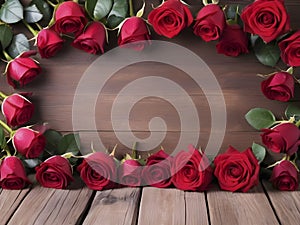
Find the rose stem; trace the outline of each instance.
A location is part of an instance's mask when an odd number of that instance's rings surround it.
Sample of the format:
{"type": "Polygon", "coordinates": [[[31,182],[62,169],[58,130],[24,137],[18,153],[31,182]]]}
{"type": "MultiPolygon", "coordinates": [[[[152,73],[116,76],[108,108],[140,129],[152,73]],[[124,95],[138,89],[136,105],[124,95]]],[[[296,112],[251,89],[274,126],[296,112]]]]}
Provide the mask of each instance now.
{"type": "Polygon", "coordinates": [[[135,16],[134,13],[133,3],[132,0],[129,0],[129,10],[130,10],[129,14],[131,17],[135,16]]]}
{"type": "Polygon", "coordinates": [[[42,26],[41,27],[39,23],[35,23],[35,25],[39,28],[37,29],[42,30],[43,29],[42,26]]]}
{"type": "Polygon", "coordinates": [[[6,95],[2,92],[0,90],[0,96],[1,100],[3,100],[8,96],[6,95]]]}
{"type": "Polygon", "coordinates": [[[14,59],[4,50],[3,49],[3,54],[7,61],[11,61],[14,59]]]}
{"type": "Polygon", "coordinates": [[[38,33],[39,32],[34,29],[23,19],[22,21],[23,23],[31,33],[35,36],[37,36],[38,33]]]}
{"type": "Polygon", "coordinates": [[[54,3],[49,0],[47,0],[47,3],[53,7],[55,8],[56,6],[54,3]]]}
{"type": "Polygon", "coordinates": [[[300,126],[300,121],[299,119],[295,125],[298,127],[300,126]]]}
{"type": "Polygon", "coordinates": [[[6,123],[1,120],[0,119],[0,124],[10,135],[14,132],[13,131],[6,123]]]}

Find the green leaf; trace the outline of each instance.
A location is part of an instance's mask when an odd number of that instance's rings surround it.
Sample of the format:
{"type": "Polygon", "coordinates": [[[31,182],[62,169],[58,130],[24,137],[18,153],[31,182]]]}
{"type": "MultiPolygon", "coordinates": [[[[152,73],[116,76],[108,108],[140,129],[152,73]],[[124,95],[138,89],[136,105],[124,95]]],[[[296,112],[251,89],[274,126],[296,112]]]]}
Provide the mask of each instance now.
{"type": "Polygon", "coordinates": [[[21,54],[22,52],[29,51],[30,49],[29,42],[27,38],[24,34],[21,33],[14,36],[11,44],[8,49],[9,54],[14,58],[21,54]]]}
{"type": "Polygon", "coordinates": [[[24,159],[23,162],[24,162],[24,166],[31,169],[34,168],[39,165],[42,161],[40,159],[36,158],[37,159],[24,159]]]}
{"type": "Polygon", "coordinates": [[[116,27],[127,17],[128,13],[129,6],[127,0],[115,0],[111,11],[110,12],[107,18],[107,26],[111,28],[115,28],[116,27]]]}
{"type": "Polygon", "coordinates": [[[97,2],[97,0],[86,0],[85,3],[85,8],[90,17],[93,18],[93,14],[95,7],[95,6],[97,2]]]}
{"type": "Polygon", "coordinates": [[[38,9],[42,14],[43,16],[43,20],[48,21],[51,19],[52,15],[52,13],[48,3],[44,0],[32,0],[32,4],[35,4],[38,9]]]}
{"type": "Polygon", "coordinates": [[[30,6],[29,6],[24,9],[25,16],[25,20],[29,23],[35,23],[39,21],[43,18],[43,15],[39,10],[35,4],[34,4],[30,6]]]}
{"type": "Polygon", "coordinates": [[[59,143],[58,146],[58,154],[62,155],[63,154],[68,152],[72,152],[75,155],[77,155],[79,152],[80,145],[79,134],[76,134],[72,133],[64,136],[63,137],[59,143]]]}
{"type": "Polygon", "coordinates": [[[58,145],[61,141],[63,137],[60,132],[57,131],[52,129],[48,129],[44,134],[44,135],[46,139],[46,150],[49,154],[54,155],[58,154],[56,152],[58,148],[58,145]]]}
{"type": "Polygon", "coordinates": [[[20,0],[6,0],[4,4],[2,6],[0,10],[0,19],[6,23],[8,23],[9,24],[18,22],[23,19],[23,7],[19,1],[20,0]]]}
{"type": "Polygon", "coordinates": [[[259,130],[263,128],[268,128],[272,126],[276,121],[276,119],[273,113],[270,111],[266,109],[260,108],[253,108],[255,109],[251,109],[245,116],[246,119],[249,124],[256,129],[259,130]]]}
{"type": "Polygon", "coordinates": [[[253,141],[252,147],[252,151],[255,156],[259,162],[260,164],[263,161],[266,155],[266,149],[262,146],[254,142],[253,141]]]}
{"type": "MultiPolygon", "coordinates": [[[[93,10],[93,13],[91,14],[95,20],[100,20],[104,18],[104,17],[108,15],[111,9],[113,4],[113,0],[97,0],[95,6],[93,10]]],[[[92,4],[93,6],[93,2],[92,0],[92,4]]]]}
{"type": "Polygon", "coordinates": [[[0,127],[0,146],[3,150],[3,146],[4,148],[6,144],[5,134],[4,131],[2,127],[0,127]]]}
{"type": "Polygon", "coordinates": [[[11,42],[13,38],[13,34],[12,30],[9,25],[4,24],[0,24],[0,41],[2,48],[3,49],[7,48],[11,42]]]}
{"type": "Polygon", "coordinates": [[[300,117],[300,108],[299,104],[292,104],[288,105],[288,106],[285,112],[286,117],[289,118],[295,116],[300,117]]]}

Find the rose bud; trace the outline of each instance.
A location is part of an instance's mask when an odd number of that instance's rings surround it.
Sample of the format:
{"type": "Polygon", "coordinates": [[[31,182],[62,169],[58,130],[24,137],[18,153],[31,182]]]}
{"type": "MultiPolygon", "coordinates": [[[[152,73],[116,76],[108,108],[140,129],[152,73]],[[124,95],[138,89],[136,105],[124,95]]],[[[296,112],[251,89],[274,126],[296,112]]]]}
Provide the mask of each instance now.
{"type": "Polygon", "coordinates": [[[36,180],[44,187],[60,189],[66,188],[69,184],[70,182],[74,180],[72,176],[72,169],[68,159],[58,155],[49,158],[36,167],[35,166],[36,174],[36,180]]]}
{"type": "Polygon", "coordinates": [[[254,155],[251,149],[249,148],[242,152],[237,151],[237,150],[230,146],[225,153],[219,155],[214,159],[215,169],[214,174],[218,180],[221,189],[234,192],[235,191],[239,191],[246,192],[259,183],[259,173],[260,167],[258,161],[254,155]]]}
{"type": "Polygon", "coordinates": [[[42,29],[38,34],[36,42],[36,44],[38,48],[39,53],[42,58],[49,58],[53,56],[63,47],[63,43],[64,41],[59,34],[57,34],[54,30],[46,28],[47,29],[42,29]]]}
{"type": "Polygon", "coordinates": [[[37,77],[37,75],[41,73],[41,68],[33,59],[29,57],[29,55],[24,54],[9,62],[6,68],[6,72],[8,84],[12,86],[14,88],[19,87],[23,87],[27,84],[31,82],[33,79],[37,77]]]}
{"type": "Polygon", "coordinates": [[[82,179],[89,188],[95,190],[101,190],[105,189],[112,188],[114,183],[111,181],[115,181],[116,177],[116,167],[115,162],[112,156],[110,156],[102,152],[97,152],[95,153],[91,153],[93,154],[87,156],[83,161],[77,168],[80,174],[81,179],[82,179]]]}
{"type": "Polygon", "coordinates": [[[259,35],[264,41],[268,43],[283,34],[290,30],[290,24],[289,17],[286,11],[283,0],[272,0],[274,1],[266,0],[257,0],[250,4],[243,9],[241,16],[241,18],[244,24],[244,28],[245,32],[259,35]]]}
{"type": "Polygon", "coordinates": [[[14,127],[22,125],[28,122],[31,118],[33,114],[34,110],[34,105],[27,99],[23,96],[19,94],[12,94],[4,99],[1,106],[3,115],[6,119],[8,125],[12,127],[14,127]]]}
{"type": "Polygon", "coordinates": [[[290,37],[279,42],[279,47],[281,51],[281,59],[287,64],[291,66],[295,66],[296,67],[300,66],[300,56],[299,52],[300,46],[300,31],[296,31],[295,33],[290,36],[290,37]]]}
{"type": "Polygon", "coordinates": [[[126,45],[126,47],[128,46],[138,51],[143,50],[145,46],[146,45],[150,43],[150,34],[147,26],[145,21],[142,18],[138,17],[129,17],[131,18],[127,18],[123,24],[120,29],[118,40],[118,45],[122,47],[122,45],[129,44],[130,42],[130,45],[126,45]]]}
{"type": "Polygon", "coordinates": [[[298,172],[295,166],[292,162],[285,160],[275,166],[273,169],[270,181],[271,181],[274,187],[282,191],[293,191],[297,190],[298,186],[298,172]]]}
{"type": "Polygon", "coordinates": [[[261,82],[261,89],[263,93],[268,99],[281,101],[285,102],[290,100],[290,98],[294,97],[294,79],[292,75],[286,72],[279,72],[272,75],[265,80],[261,82]]]}
{"type": "Polygon", "coordinates": [[[55,12],[54,19],[55,17],[55,25],[54,25],[56,32],[60,34],[60,33],[67,34],[74,33],[76,36],[80,34],[83,30],[88,21],[85,15],[84,8],[77,3],[72,1],[65,1],[59,5],[55,12]]]}
{"type": "Polygon", "coordinates": [[[106,29],[102,23],[98,22],[90,22],[92,23],[88,24],[86,28],[81,35],[80,35],[72,42],[72,46],[76,48],[80,49],[92,54],[103,53],[104,53],[104,47],[106,40],[106,36],[107,34],[106,29]]]}
{"type": "Polygon", "coordinates": [[[210,41],[219,39],[226,25],[226,21],[224,13],[222,9],[218,5],[214,4],[208,4],[199,11],[197,15],[195,24],[193,28],[194,32],[194,34],[200,37],[205,41],[208,42],[210,41]]]}
{"type": "Polygon", "coordinates": [[[276,153],[285,153],[289,155],[293,155],[298,149],[299,144],[300,146],[300,131],[298,127],[294,124],[292,123],[282,123],[270,129],[262,129],[263,133],[261,135],[263,144],[267,146],[267,148],[276,153]]]}
{"type": "Polygon", "coordinates": [[[235,57],[243,53],[248,53],[248,39],[247,35],[242,29],[239,25],[235,24],[233,25],[228,25],[224,30],[219,43],[216,45],[217,51],[218,53],[223,54],[229,56],[233,56],[235,57]]]}
{"type": "Polygon", "coordinates": [[[14,147],[16,151],[27,158],[37,158],[43,151],[45,147],[46,143],[46,138],[39,132],[26,127],[22,127],[17,130],[13,136],[12,141],[14,147]]]}
{"type": "Polygon", "coordinates": [[[127,159],[129,160],[125,160],[118,168],[118,180],[120,184],[131,187],[136,187],[141,185],[141,164],[137,161],[133,159],[127,159]]]}
{"type": "Polygon", "coordinates": [[[148,157],[146,164],[142,172],[142,176],[146,185],[149,185],[160,188],[164,188],[168,187],[172,184],[171,177],[171,171],[172,161],[171,156],[170,156],[162,150],[161,150],[156,153],[148,157]]]}
{"type": "Polygon", "coordinates": [[[9,156],[5,158],[4,158],[1,164],[0,169],[0,175],[1,179],[0,180],[0,184],[3,189],[12,189],[14,190],[21,189],[27,186],[30,182],[26,176],[25,170],[21,160],[17,157],[13,156],[9,156]]]}
{"type": "Polygon", "coordinates": [[[193,17],[188,7],[179,0],[169,0],[164,2],[160,6],[154,9],[149,13],[148,18],[148,22],[152,25],[154,29],[157,34],[162,35],[169,38],[172,38],[177,35],[185,28],[191,25],[193,21],[193,17]]]}
{"type": "Polygon", "coordinates": [[[207,157],[198,150],[191,146],[189,146],[189,152],[184,151],[180,151],[175,157],[172,164],[172,181],[175,187],[182,190],[201,191],[207,190],[209,184],[211,183],[213,175],[212,174],[213,171],[207,158],[207,157]]]}

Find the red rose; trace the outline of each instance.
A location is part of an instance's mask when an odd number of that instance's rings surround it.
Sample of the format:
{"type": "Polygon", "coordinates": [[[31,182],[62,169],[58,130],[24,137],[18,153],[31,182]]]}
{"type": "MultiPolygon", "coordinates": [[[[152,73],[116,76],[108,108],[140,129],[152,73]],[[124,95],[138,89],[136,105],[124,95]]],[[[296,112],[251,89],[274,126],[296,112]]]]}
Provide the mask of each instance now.
{"type": "Polygon", "coordinates": [[[300,47],[300,30],[290,36],[290,37],[279,42],[279,47],[281,51],[281,57],[283,61],[287,64],[291,66],[295,66],[296,67],[300,66],[300,55],[299,51],[300,47]]]}
{"type": "Polygon", "coordinates": [[[6,69],[7,80],[10,85],[14,88],[19,87],[23,87],[27,84],[31,82],[33,79],[37,77],[37,75],[41,73],[41,68],[33,59],[29,57],[29,55],[24,54],[9,62],[6,69]]]}
{"type": "Polygon", "coordinates": [[[179,152],[175,157],[173,161],[172,170],[173,178],[172,176],[172,181],[175,187],[182,190],[203,191],[207,189],[212,180],[212,169],[208,160],[204,154],[200,153],[200,151],[189,145],[189,152],[183,151],[179,152]]]}
{"type": "Polygon", "coordinates": [[[120,27],[120,31],[118,39],[118,45],[120,46],[131,43],[129,46],[136,50],[143,50],[146,44],[150,43],[150,35],[146,23],[142,18],[138,17],[131,17],[127,19],[126,19],[121,28],[120,27]]]}
{"type": "Polygon", "coordinates": [[[23,165],[21,161],[18,157],[13,156],[9,156],[5,158],[4,158],[1,164],[0,169],[0,175],[1,179],[0,180],[0,184],[3,189],[15,189],[13,190],[21,189],[27,186],[30,182],[26,176],[25,170],[23,165]]]}
{"type": "Polygon", "coordinates": [[[261,130],[265,133],[261,134],[262,140],[262,141],[267,147],[267,148],[276,153],[288,153],[286,154],[290,155],[294,154],[298,149],[299,144],[300,146],[300,131],[298,127],[294,124],[292,123],[283,123],[276,126],[271,129],[263,129],[261,130]]]}
{"type": "Polygon", "coordinates": [[[40,56],[43,58],[49,58],[53,56],[63,47],[63,43],[64,41],[61,37],[61,36],[57,34],[54,30],[50,29],[42,29],[38,34],[37,38],[37,42],[36,42],[40,56]]]}
{"type": "Polygon", "coordinates": [[[269,42],[275,39],[282,34],[290,30],[290,24],[289,17],[286,11],[283,0],[257,0],[243,9],[241,16],[242,21],[243,19],[245,33],[246,32],[259,35],[265,42],[269,42]]]}
{"type": "Polygon", "coordinates": [[[261,82],[261,89],[264,95],[268,98],[272,100],[276,100],[285,102],[290,100],[294,95],[294,79],[292,75],[286,72],[279,72],[272,75],[267,79],[261,82]]]}
{"type": "Polygon", "coordinates": [[[146,165],[143,170],[142,172],[142,176],[144,180],[146,185],[150,185],[155,187],[162,188],[168,187],[172,184],[171,177],[171,171],[172,161],[171,157],[162,150],[161,150],[156,153],[148,157],[146,165]]]}
{"type": "Polygon", "coordinates": [[[289,161],[285,160],[275,166],[273,169],[272,175],[270,180],[273,184],[274,187],[282,191],[293,191],[297,190],[298,186],[298,172],[294,164],[289,161]]]}
{"type": "Polygon", "coordinates": [[[102,190],[105,188],[110,188],[114,185],[113,184],[112,180],[115,180],[116,172],[116,166],[113,157],[101,152],[95,152],[97,153],[93,153],[84,159],[82,163],[78,166],[77,170],[78,170],[82,179],[89,188],[95,190],[102,190]]]}
{"type": "Polygon", "coordinates": [[[73,41],[72,46],[76,48],[80,49],[92,54],[96,54],[100,52],[104,54],[104,47],[106,40],[106,30],[103,24],[99,22],[91,22],[85,29],[81,35],[80,35],[73,41]]]}
{"type": "Polygon", "coordinates": [[[234,192],[235,191],[239,191],[246,192],[254,186],[258,184],[259,178],[259,173],[260,167],[258,161],[252,152],[250,148],[246,149],[244,152],[240,152],[230,146],[225,153],[219,155],[215,158],[214,162],[215,166],[215,170],[214,174],[218,180],[221,189],[234,192]]]}
{"type": "Polygon", "coordinates": [[[62,189],[67,187],[70,182],[73,181],[71,165],[67,159],[61,156],[56,155],[49,158],[43,162],[35,168],[36,172],[36,179],[42,186],[50,188],[62,189]]]}
{"type": "Polygon", "coordinates": [[[45,147],[46,143],[46,138],[39,132],[26,127],[22,127],[17,130],[13,136],[12,141],[14,147],[16,151],[20,152],[19,153],[27,158],[37,158],[43,151],[45,147]]]}
{"type": "Polygon", "coordinates": [[[199,11],[197,15],[195,24],[193,28],[194,32],[194,34],[202,38],[206,42],[219,39],[226,25],[226,21],[224,13],[220,7],[221,6],[219,6],[215,4],[208,4],[199,11]]]}
{"type": "Polygon", "coordinates": [[[23,96],[19,94],[12,94],[4,99],[1,106],[2,110],[2,112],[7,121],[7,124],[12,127],[19,126],[24,124],[28,122],[31,118],[33,114],[34,110],[34,105],[28,100],[23,96]]]}
{"type": "Polygon", "coordinates": [[[233,56],[235,57],[243,53],[248,53],[248,39],[247,35],[242,29],[239,25],[235,24],[233,25],[227,25],[222,34],[220,41],[216,46],[218,53],[227,55],[228,56],[233,56]]]}
{"type": "Polygon", "coordinates": [[[54,19],[55,17],[55,29],[57,33],[62,33],[64,34],[75,33],[76,35],[81,34],[88,20],[85,16],[84,8],[77,3],[72,1],[67,1],[62,3],[58,6],[58,7],[55,12],[54,19]]]}
{"type": "Polygon", "coordinates": [[[119,183],[126,186],[133,187],[140,186],[141,184],[141,164],[137,161],[133,159],[128,159],[122,164],[118,167],[118,171],[119,183]]]}
{"type": "Polygon", "coordinates": [[[179,0],[169,0],[164,2],[160,6],[154,9],[149,13],[148,18],[149,23],[153,26],[154,29],[157,34],[165,36],[171,38],[177,35],[185,28],[191,25],[193,21],[193,17],[188,7],[179,0]]]}

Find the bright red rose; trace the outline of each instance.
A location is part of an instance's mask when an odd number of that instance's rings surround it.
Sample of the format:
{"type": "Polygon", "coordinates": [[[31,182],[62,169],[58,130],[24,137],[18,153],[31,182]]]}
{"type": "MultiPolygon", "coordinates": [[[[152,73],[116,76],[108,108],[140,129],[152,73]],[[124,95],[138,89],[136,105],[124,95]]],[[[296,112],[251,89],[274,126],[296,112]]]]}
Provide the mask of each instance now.
{"type": "Polygon", "coordinates": [[[12,189],[14,190],[21,189],[27,186],[30,182],[26,176],[25,170],[21,160],[17,157],[13,156],[9,156],[4,159],[3,160],[0,167],[0,186],[4,189],[12,189]]]}
{"type": "Polygon", "coordinates": [[[64,41],[61,36],[54,31],[55,30],[50,29],[46,28],[48,29],[44,29],[39,32],[37,37],[36,44],[38,48],[39,53],[42,58],[49,58],[53,56],[63,47],[63,43],[64,41]]]}
{"type": "Polygon", "coordinates": [[[12,94],[4,99],[1,106],[2,110],[2,112],[7,121],[7,124],[12,127],[14,127],[22,125],[28,122],[31,118],[33,114],[34,110],[34,105],[27,99],[23,96],[19,94],[12,94]]]}
{"type": "Polygon", "coordinates": [[[263,133],[261,134],[262,140],[262,141],[267,147],[267,148],[276,153],[286,153],[289,155],[293,155],[298,149],[299,144],[300,146],[300,131],[298,127],[294,124],[292,123],[282,123],[270,129],[262,129],[263,133]]]}
{"type": "Polygon", "coordinates": [[[179,0],[169,0],[164,2],[160,6],[154,9],[149,13],[148,18],[149,23],[153,26],[154,29],[157,34],[165,36],[169,38],[172,38],[177,35],[185,28],[191,25],[193,21],[193,17],[188,7],[179,0]]]}
{"type": "Polygon", "coordinates": [[[244,152],[240,152],[230,146],[225,153],[219,155],[215,158],[214,162],[215,166],[215,170],[214,174],[218,180],[221,189],[234,192],[235,191],[239,191],[246,192],[254,186],[258,184],[259,180],[259,173],[260,167],[258,161],[254,155],[250,148],[246,149],[244,152]]]}
{"type": "Polygon", "coordinates": [[[49,158],[43,162],[35,168],[36,172],[36,179],[42,186],[50,188],[62,189],[67,187],[70,182],[74,180],[72,176],[72,169],[68,159],[65,158],[61,156],[56,155],[49,158]]]}
{"type": "Polygon", "coordinates": [[[150,43],[150,34],[145,21],[142,18],[138,17],[131,17],[127,19],[126,19],[122,26],[121,26],[118,39],[118,45],[122,47],[122,45],[129,44],[130,42],[130,45],[125,45],[131,47],[136,50],[143,50],[145,46],[146,45],[150,43]]]}
{"type": "Polygon", "coordinates": [[[146,185],[149,185],[160,188],[164,188],[168,187],[172,184],[171,177],[172,179],[171,170],[172,164],[172,160],[171,156],[170,156],[162,150],[161,150],[147,158],[146,166],[144,168],[142,172],[142,176],[144,180],[146,185]]]}
{"type": "Polygon", "coordinates": [[[206,156],[192,146],[189,146],[189,152],[184,151],[180,151],[175,157],[173,161],[171,174],[173,175],[172,180],[173,183],[176,188],[183,190],[199,191],[203,191],[207,189],[212,180],[213,175],[212,173],[213,171],[208,160],[206,156]]]}
{"type": "Polygon", "coordinates": [[[125,160],[118,168],[118,180],[121,185],[123,185],[131,187],[136,187],[141,185],[141,172],[142,168],[141,164],[137,161],[133,159],[127,159],[129,160],[125,160]]]}
{"type": "Polygon", "coordinates": [[[241,15],[241,19],[243,20],[245,33],[246,32],[259,35],[265,42],[269,42],[275,39],[281,35],[289,31],[290,29],[290,24],[289,17],[286,11],[283,0],[257,0],[245,7],[241,15]]]}
{"type": "Polygon", "coordinates": [[[275,166],[273,169],[272,175],[270,180],[273,184],[274,187],[282,191],[293,191],[297,190],[299,184],[298,181],[298,172],[294,164],[289,161],[285,160],[275,166]]]}
{"type": "Polygon", "coordinates": [[[93,154],[87,156],[83,161],[77,168],[80,174],[80,176],[85,183],[90,189],[97,190],[101,190],[105,189],[112,188],[114,183],[111,181],[115,181],[116,177],[116,167],[115,162],[112,156],[110,156],[102,152],[97,152],[95,153],[91,153],[93,154]]]}
{"type": "Polygon", "coordinates": [[[14,145],[15,150],[19,152],[19,153],[27,158],[37,158],[43,151],[45,147],[46,143],[46,138],[39,132],[26,127],[22,127],[17,130],[14,135],[12,139],[13,147],[14,145]]]}
{"type": "Polygon", "coordinates": [[[265,80],[261,82],[261,89],[263,93],[268,99],[281,101],[284,102],[289,101],[294,95],[294,79],[292,75],[286,72],[279,72],[277,73],[272,75],[265,80]]]}
{"type": "Polygon", "coordinates": [[[228,56],[233,56],[235,57],[243,53],[248,53],[248,39],[247,35],[242,29],[239,25],[235,24],[233,25],[227,25],[222,34],[220,41],[216,46],[218,53],[227,55],[228,56]]]}
{"type": "Polygon", "coordinates": [[[84,8],[77,3],[72,1],[65,1],[59,5],[55,12],[54,19],[55,17],[55,29],[57,33],[61,33],[66,34],[74,33],[75,35],[79,35],[83,30],[88,21],[85,15],[84,8]]]}
{"type": "Polygon", "coordinates": [[[76,48],[80,49],[92,54],[96,54],[100,52],[104,54],[104,47],[106,40],[106,33],[107,35],[106,29],[102,23],[98,22],[90,22],[85,29],[82,34],[81,34],[72,42],[72,46],[76,48]]]}
{"type": "Polygon", "coordinates": [[[226,21],[224,13],[222,9],[218,5],[214,4],[208,4],[199,11],[197,15],[195,24],[193,28],[194,32],[194,34],[202,38],[206,42],[219,39],[226,25],[226,21]]]}
{"type": "Polygon", "coordinates": [[[300,30],[298,31],[297,31],[288,38],[283,40],[280,42],[279,43],[279,47],[281,51],[281,59],[287,64],[291,66],[295,66],[296,67],[300,66],[300,30]]]}

